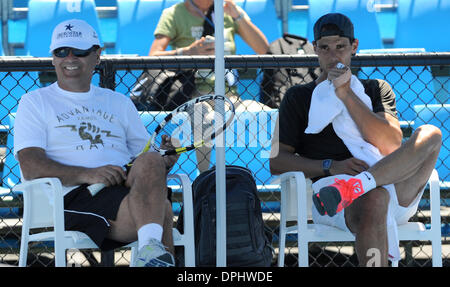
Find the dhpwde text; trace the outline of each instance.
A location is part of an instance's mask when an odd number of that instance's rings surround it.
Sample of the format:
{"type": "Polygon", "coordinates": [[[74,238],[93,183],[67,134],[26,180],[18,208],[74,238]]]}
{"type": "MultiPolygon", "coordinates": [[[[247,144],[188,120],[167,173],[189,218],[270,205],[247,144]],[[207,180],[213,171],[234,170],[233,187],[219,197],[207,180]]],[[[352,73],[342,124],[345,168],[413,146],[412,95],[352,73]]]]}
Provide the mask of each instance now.
{"type": "Polygon", "coordinates": [[[186,271],[177,274],[177,282],[193,282],[202,283],[206,285],[210,284],[212,282],[272,282],[272,271],[223,271],[216,274],[191,272],[186,271]]]}

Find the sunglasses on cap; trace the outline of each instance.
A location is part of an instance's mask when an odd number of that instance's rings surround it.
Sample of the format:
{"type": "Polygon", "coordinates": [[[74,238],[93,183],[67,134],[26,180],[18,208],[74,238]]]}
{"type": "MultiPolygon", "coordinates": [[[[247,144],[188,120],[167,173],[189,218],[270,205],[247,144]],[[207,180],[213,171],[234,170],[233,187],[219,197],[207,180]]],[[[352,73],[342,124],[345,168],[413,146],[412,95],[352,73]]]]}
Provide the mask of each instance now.
{"type": "Polygon", "coordinates": [[[55,49],[53,52],[54,55],[59,58],[63,58],[68,56],[71,51],[73,53],[71,54],[77,57],[85,57],[89,55],[92,51],[96,51],[97,50],[97,46],[93,46],[89,49],[85,50],[67,47],[63,47],[55,49]]]}

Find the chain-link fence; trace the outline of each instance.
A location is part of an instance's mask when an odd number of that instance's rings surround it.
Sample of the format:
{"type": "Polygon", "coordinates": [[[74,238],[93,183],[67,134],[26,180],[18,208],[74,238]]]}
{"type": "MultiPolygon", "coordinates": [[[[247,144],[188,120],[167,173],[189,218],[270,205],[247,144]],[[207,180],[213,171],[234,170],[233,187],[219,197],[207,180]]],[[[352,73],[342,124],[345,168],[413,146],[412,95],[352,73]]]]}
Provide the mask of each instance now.
{"type": "MultiPolygon", "coordinates": [[[[315,78],[319,70],[316,55],[279,56],[229,56],[225,57],[226,69],[226,93],[235,100],[237,108],[237,123],[233,128],[226,147],[226,163],[246,166],[252,171],[257,182],[266,224],[273,233],[273,242],[277,255],[280,189],[272,183],[268,161],[271,137],[277,115],[277,107],[287,87],[301,82],[304,76],[308,81],[315,78]]],[[[449,118],[450,108],[450,53],[358,55],[352,59],[353,73],[362,79],[385,79],[393,88],[397,98],[397,108],[405,139],[420,124],[431,123],[441,128],[443,135],[443,144],[436,168],[441,178],[442,254],[444,265],[450,265],[450,247],[449,243],[450,225],[450,203],[449,184],[450,180],[449,137],[450,122],[449,118]]],[[[131,97],[140,111],[164,112],[198,94],[214,93],[214,57],[104,57],[102,63],[96,69],[93,80],[94,84],[112,89],[131,97]]],[[[11,189],[20,179],[18,166],[12,154],[13,126],[9,124],[13,118],[20,98],[24,93],[50,84],[56,79],[50,59],[40,58],[0,57],[0,154],[2,177],[2,185],[0,189],[0,262],[17,265],[20,242],[22,209],[23,202],[20,194],[15,194],[11,189]]],[[[310,244],[310,263],[314,266],[355,266],[357,261],[352,243],[329,243],[323,244],[310,244]]],[[[431,266],[431,246],[429,242],[401,242],[403,259],[399,265],[431,266]]],[[[40,244],[30,246],[29,265],[53,265],[52,244],[40,244]]],[[[188,152],[181,156],[173,172],[187,174],[193,181],[199,173],[195,152],[188,152]]],[[[70,264],[87,266],[97,265],[102,255],[98,252],[68,252],[70,264]]],[[[288,236],[286,252],[286,266],[297,266],[296,236],[288,236]]],[[[429,201],[426,194],[414,219],[422,222],[427,226],[429,222],[429,201]]],[[[129,252],[123,250],[115,253],[115,264],[128,264],[129,252]]],[[[215,161],[213,148],[211,159],[211,166],[215,161]]],[[[176,216],[179,211],[179,205],[174,205],[176,216]]],[[[175,193],[175,201],[179,201],[179,194],[175,193]]]]}

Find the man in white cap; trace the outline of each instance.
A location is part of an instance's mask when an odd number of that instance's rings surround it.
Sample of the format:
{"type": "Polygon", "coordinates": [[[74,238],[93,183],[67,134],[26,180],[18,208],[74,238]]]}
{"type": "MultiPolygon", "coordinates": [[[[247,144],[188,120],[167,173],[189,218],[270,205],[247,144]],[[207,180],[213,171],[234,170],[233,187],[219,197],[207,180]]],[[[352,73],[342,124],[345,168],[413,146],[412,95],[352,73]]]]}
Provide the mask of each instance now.
{"type": "MultiPolygon", "coordinates": [[[[177,159],[176,157],[161,157],[157,152],[147,152],[136,158],[132,167],[126,172],[122,168],[142,150],[149,138],[148,134],[134,105],[128,97],[108,89],[100,88],[91,84],[94,68],[100,61],[101,47],[97,33],[89,24],[82,20],[72,19],[59,24],[54,28],[50,50],[58,81],[51,85],[28,93],[21,98],[16,116],[14,152],[19,161],[24,180],[46,177],[57,177],[62,181],[64,192],[65,224],[66,230],[76,230],[86,233],[103,250],[110,250],[136,240],[139,242],[139,253],[135,261],[135,266],[174,266],[172,230],[173,217],[169,192],[166,186],[166,175],[177,159]],[[88,191],[87,186],[101,182],[107,186],[94,196],[88,191]]],[[[165,144],[169,146],[169,137],[165,144]]]]}

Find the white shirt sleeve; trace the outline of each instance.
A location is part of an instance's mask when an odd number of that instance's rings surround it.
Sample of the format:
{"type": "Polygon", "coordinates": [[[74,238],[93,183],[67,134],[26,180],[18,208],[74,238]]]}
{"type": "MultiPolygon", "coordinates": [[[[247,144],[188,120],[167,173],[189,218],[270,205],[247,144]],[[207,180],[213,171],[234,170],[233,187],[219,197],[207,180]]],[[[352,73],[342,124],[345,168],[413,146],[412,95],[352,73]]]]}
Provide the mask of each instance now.
{"type": "Polygon", "coordinates": [[[14,154],[16,158],[19,151],[25,148],[33,147],[37,147],[45,149],[47,145],[47,127],[43,113],[42,108],[39,102],[39,97],[35,95],[25,94],[20,100],[15,119],[14,128],[14,154]]]}
{"type": "Polygon", "coordinates": [[[143,123],[135,106],[128,98],[127,105],[128,124],[127,129],[127,144],[130,151],[134,156],[138,155],[143,149],[147,143],[150,138],[150,135],[143,123]]]}

